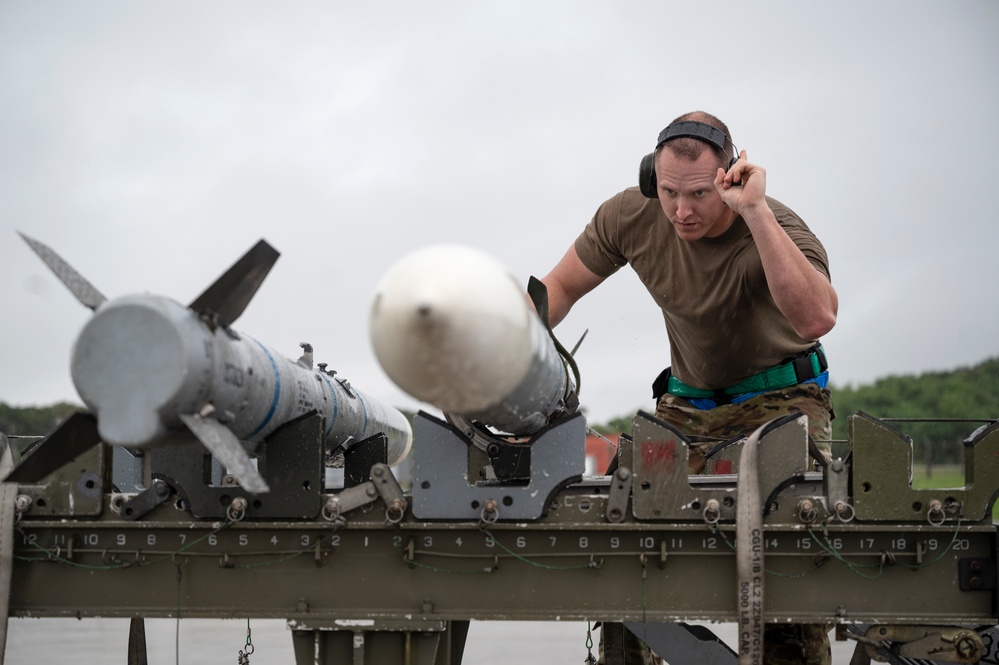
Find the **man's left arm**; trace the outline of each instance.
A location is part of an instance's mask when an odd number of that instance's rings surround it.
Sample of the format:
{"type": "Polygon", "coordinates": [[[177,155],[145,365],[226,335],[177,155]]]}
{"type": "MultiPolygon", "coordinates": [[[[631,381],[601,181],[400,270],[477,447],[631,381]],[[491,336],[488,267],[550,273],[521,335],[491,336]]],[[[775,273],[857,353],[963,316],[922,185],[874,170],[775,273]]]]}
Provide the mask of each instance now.
{"type": "Polygon", "coordinates": [[[765,169],[747,162],[746,151],[741,151],[739,160],[726,172],[719,168],[714,184],[725,203],[744,219],[752,234],[759,253],[770,290],[776,304],[802,339],[816,340],[831,330],[835,324],[838,307],[838,297],[827,277],[813,266],[780,225],[765,199],[766,185],[765,169]]]}

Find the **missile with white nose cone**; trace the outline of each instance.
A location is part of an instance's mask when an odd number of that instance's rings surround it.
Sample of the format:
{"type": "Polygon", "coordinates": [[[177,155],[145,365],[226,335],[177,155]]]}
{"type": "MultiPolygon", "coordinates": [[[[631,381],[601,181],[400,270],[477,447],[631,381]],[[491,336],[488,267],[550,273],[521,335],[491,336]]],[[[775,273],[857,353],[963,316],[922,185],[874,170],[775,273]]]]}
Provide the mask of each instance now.
{"type": "Polygon", "coordinates": [[[574,411],[576,384],[547,329],[510,272],[499,262],[480,250],[454,245],[439,245],[415,251],[394,264],[377,285],[370,318],[370,333],[375,353],[386,373],[408,394],[449,414],[472,420],[512,435],[533,435],[561,415],[574,411]]]}
{"type": "Polygon", "coordinates": [[[239,317],[279,254],[262,240],[188,307],[163,296],[147,294],[125,296],[109,301],[46,245],[21,235],[81,302],[95,311],[74,344],[71,371],[75,387],[93,415],[72,418],[48,437],[7,479],[19,482],[35,482],[101,439],[108,444],[139,448],[157,444],[170,430],[187,429],[218,459],[246,490],[257,494],[269,490],[246,450],[286,423],[315,410],[325,417],[327,449],[346,448],[379,433],[387,436],[389,464],[398,463],[408,452],[413,435],[405,415],[359,392],[322,365],[314,370],[311,345],[303,344],[305,352],[296,362],[279,355],[256,340],[229,327],[239,317]]]}

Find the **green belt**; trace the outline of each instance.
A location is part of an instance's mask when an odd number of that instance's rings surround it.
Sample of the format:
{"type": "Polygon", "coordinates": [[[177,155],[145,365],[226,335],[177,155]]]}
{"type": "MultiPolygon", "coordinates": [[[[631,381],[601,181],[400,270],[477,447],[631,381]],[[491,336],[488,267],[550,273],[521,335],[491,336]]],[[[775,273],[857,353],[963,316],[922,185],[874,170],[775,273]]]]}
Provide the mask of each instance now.
{"type": "Polygon", "coordinates": [[[682,398],[717,398],[721,396],[732,397],[748,393],[763,392],[789,387],[817,377],[828,368],[825,355],[820,345],[817,345],[803,355],[767,369],[723,389],[713,390],[698,388],[685,384],[671,374],[668,379],[667,392],[682,398]]]}

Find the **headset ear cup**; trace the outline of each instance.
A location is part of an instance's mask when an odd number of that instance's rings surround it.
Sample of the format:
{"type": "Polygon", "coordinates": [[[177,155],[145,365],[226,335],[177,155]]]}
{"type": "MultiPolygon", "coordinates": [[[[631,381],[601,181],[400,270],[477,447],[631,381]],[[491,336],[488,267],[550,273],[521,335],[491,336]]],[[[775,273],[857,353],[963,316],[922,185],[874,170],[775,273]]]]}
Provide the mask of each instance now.
{"type": "Polygon", "coordinates": [[[640,165],[639,178],[639,186],[642,193],[645,197],[654,199],[658,198],[656,177],[654,165],[655,159],[655,153],[651,153],[642,158],[640,165]]]}

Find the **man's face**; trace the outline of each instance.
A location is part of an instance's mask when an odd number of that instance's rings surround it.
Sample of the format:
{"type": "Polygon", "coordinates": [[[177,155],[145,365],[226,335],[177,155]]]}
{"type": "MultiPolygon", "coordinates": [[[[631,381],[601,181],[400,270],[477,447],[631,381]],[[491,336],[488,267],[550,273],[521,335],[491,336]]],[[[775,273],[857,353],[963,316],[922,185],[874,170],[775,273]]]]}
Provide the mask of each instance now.
{"type": "Polygon", "coordinates": [[[719,236],[731,226],[736,214],[724,204],[714,185],[715,176],[719,167],[718,160],[711,149],[705,149],[695,161],[676,156],[667,148],[663,148],[656,158],[655,164],[659,199],[665,213],[681,239],[688,241],[719,236]]]}

